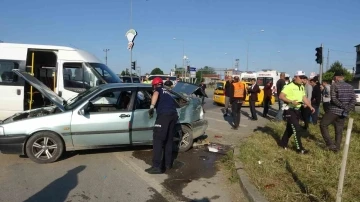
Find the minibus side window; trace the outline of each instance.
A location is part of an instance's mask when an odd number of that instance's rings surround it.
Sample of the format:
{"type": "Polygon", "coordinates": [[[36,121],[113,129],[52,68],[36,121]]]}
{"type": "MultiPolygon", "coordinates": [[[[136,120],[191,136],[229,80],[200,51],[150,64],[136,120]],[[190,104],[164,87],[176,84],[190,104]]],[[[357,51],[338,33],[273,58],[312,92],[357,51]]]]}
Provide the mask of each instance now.
{"type": "Polygon", "coordinates": [[[89,73],[85,70],[82,64],[83,63],[64,63],[63,66],[63,72],[64,88],[68,90],[76,91],[80,89],[84,89],[82,90],[88,89],[95,86],[91,80],[89,73]]]}
{"type": "Polygon", "coordinates": [[[13,69],[17,69],[19,68],[19,64],[17,62],[5,60],[0,60],[0,85],[13,85],[18,82],[18,76],[14,73],[12,71],[13,69]]]}

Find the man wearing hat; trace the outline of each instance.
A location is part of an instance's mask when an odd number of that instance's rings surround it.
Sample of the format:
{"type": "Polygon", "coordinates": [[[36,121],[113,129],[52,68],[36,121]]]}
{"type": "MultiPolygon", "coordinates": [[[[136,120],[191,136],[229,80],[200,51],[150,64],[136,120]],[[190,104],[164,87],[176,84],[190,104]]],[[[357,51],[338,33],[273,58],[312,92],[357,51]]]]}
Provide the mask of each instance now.
{"type": "Polygon", "coordinates": [[[294,81],[286,85],[285,85],[279,96],[280,99],[284,101],[287,105],[284,111],[286,120],[287,122],[286,129],[284,133],[280,143],[283,148],[287,150],[289,138],[294,135],[297,153],[304,154],[308,153],[308,150],[304,149],[304,148],[301,142],[301,136],[304,131],[301,127],[299,123],[299,119],[301,118],[301,114],[300,109],[303,103],[310,109],[313,114],[315,110],[306,96],[305,91],[303,84],[303,80],[306,74],[302,71],[297,71],[294,76],[294,81]]]}
{"type": "Polygon", "coordinates": [[[325,114],[322,119],[320,123],[320,127],[321,133],[327,146],[329,150],[336,152],[340,150],[340,147],[342,139],[342,134],[344,126],[345,119],[348,115],[355,107],[356,99],[354,90],[352,86],[344,81],[344,77],[343,72],[335,72],[333,79],[334,81],[330,88],[330,95],[331,99],[329,109],[325,114]],[[329,134],[328,127],[331,123],[335,125],[335,144],[331,139],[329,134]]]}

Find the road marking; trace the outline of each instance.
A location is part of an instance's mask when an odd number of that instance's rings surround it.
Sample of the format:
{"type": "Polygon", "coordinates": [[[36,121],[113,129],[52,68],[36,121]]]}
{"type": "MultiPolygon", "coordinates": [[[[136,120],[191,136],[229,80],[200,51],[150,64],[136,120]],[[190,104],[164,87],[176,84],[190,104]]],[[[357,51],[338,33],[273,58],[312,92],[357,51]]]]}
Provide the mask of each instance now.
{"type": "Polygon", "coordinates": [[[157,182],[156,179],[153,178],[140,167],[133,162],[133,160],[132,160],[126,156],[121,154],[122,153],[115,153],[116,158],[121,162],[126,165],[137,175],[146,182],[149,186],[153,188],[164,197],[168,201],[180,201],[175,197],[174,197],[172,193],[164,187],[157,182]]]}
{"type": "MultiPolygon", "coordinates": [[[[229,124],[230,123],[224,120],[221,120],[209,117],[205,117],[205,119],[213,120],[216,121],[229,124]]],[[[247,127],[247,125],[240,124],[239,126],[242,127],[247,127]]]]}

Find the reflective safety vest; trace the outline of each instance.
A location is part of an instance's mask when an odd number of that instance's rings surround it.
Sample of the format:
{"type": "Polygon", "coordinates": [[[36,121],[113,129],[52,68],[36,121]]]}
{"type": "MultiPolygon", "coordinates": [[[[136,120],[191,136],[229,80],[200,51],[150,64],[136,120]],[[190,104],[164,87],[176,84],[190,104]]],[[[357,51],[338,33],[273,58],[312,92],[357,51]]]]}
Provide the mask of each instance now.
{"type": "Polygon", "coordinates": [[[235,82],[237,83],[233,83],[234,89],[234,98],[242,98],[244,97],[245,87],[244,83],[240,82],[235,82]]]}

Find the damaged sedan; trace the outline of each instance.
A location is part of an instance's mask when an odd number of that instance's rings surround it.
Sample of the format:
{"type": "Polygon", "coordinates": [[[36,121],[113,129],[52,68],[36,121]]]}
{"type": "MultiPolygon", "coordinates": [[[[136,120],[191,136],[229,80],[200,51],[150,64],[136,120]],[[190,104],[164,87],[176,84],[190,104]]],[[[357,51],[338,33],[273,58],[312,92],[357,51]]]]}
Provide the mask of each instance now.
{"type": "MultiPolygon", "coordinates": [[[[36,163],[50,163],[56,161],[66,151],[115,147],[134,145],[152,145],[153,129],[155,118],[149,118],[148,113],[151,104],[152,86],[138,83],[118,83],[106,84],[95,87],[81,93],[67,102],[38,80],[25,71],[13,70],[17,75],[21,77],[32,86],[54,105],[18,113],[0,122],[0,152],[6,154],[19,154],[26,155],[36,163]]],[[[190,149],[194,139],[204,134],[208,124],[204,117],[203,109],[199,98],[193,96],[194,92],[199,92],[199,86],[179,82],[170,92],[178,105],[179,120],[174,138],[180,152],[184,152],[190,149]]]]}

